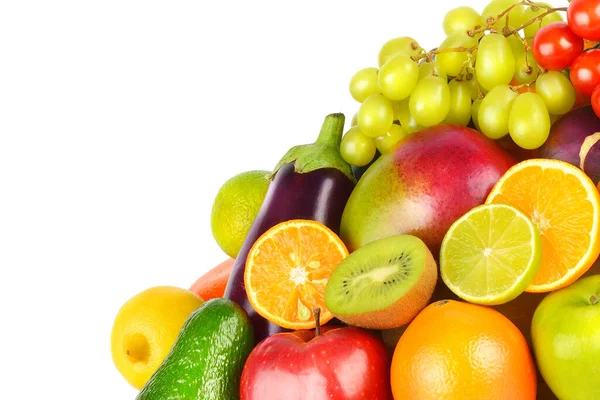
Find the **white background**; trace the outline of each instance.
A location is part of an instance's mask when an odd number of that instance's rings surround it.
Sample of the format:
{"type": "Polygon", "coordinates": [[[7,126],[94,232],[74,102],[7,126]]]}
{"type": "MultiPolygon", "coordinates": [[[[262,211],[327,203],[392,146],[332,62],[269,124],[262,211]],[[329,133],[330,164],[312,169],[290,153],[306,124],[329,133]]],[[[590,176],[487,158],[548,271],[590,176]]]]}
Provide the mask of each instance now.
{"type": "Polygon", "coordinates": [[[158,285],[188,286],[199,276],[226,258],[213,240],[209,224],[212,201],[223,181],[248,169],[271,169],[290,146],[314,141],[326,113],[345,112],[348,122],[358,107],[348,92],[348,82],[357,69],[376,65],[379,47],[391,37],[411,35],[428,49],[443,41],[442,18],[454,5],[472,5],[480,12],[487,2],[482,0],[420,1],[305,1],[301,2],[251,1],[43,1],[7,0],[0,3],[0,357],[3,368],[1,399],[133,399],[136,393],[113,367],[110,352],[110,335],[113,319],[122,303],[141,290],[158,285]]]}

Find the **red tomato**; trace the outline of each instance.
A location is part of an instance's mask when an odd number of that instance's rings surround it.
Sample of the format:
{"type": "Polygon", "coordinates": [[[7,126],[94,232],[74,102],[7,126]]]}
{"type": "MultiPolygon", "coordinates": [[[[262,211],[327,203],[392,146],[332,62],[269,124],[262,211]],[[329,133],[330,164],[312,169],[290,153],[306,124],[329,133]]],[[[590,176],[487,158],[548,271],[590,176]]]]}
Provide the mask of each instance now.
{"type": "Polygon", "coordinates": [[[569,26],[573,32],[582,38],[590,40],[600,40],[600,0],[572,0],[567,9],[567,18],[569,26]]]}
{"type": "Polygon", "coordinates": [[[591,104],[591,100],[590,96],[584,95],[579,92],[576,91],[576,96],[575,103],[572,109],[574,109],[582,107],[591,104]]]}
{"type": "Polygon", "coordinates": [[[600,83],[600,49],[594,49],[584,52],[578,56],[573,63],[570,70],[570,80],[577,91],[585,95],[590,96],[594,90],[600,83]]]}
{"type": "Polygon", "coordinates": [[[548,70],[559,71],[569,67],[577,57],[582,53],[584,46],[584,41],[571,30],[566,22],[555,22],[541,28],[533,38],[532,47],[533,54],[535,59],[540,66],[548,70]]]}
{"type": "Polygon", "coordinates": [[[594,111],[597,116],[600,117],[600,85],[598,85],[594,90],[591,97],[591,104],[594,111]]]}

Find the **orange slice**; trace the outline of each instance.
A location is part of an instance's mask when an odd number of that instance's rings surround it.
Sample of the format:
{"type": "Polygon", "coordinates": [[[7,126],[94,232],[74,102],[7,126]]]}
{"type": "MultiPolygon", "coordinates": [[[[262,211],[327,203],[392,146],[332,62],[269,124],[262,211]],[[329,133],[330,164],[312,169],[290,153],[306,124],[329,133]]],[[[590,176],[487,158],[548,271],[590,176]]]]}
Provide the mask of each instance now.
{"type": "Polygon", "coordinates": [[[320,318],[321,326],[334,317],[325,307],[324,293],[327,282],[333,270],[348,254],[348,250],[340,238],[331,230],[319,222],[308,220],[291,220],[276,225],[263,234],[254,244],[247,257],[244,279],[248,299],[255,311],[268,320],[282,327],[290,329],[310,329],[316,326],[313,311],[316,307],[321,309],[320,318]]]}
{"type": "Polygon", "coordinates": [[[493,188],[487,199],[486,203],[502,203],[514,206],[530,216],[542,235],[542,266],[526,292],[547,292],[563,288],[574,282],[591,267],[600,254],[600,195],[594,183],[582,170],[566,162],[546,159],[532,159],[521,162],[509,169],[493,188]]]}

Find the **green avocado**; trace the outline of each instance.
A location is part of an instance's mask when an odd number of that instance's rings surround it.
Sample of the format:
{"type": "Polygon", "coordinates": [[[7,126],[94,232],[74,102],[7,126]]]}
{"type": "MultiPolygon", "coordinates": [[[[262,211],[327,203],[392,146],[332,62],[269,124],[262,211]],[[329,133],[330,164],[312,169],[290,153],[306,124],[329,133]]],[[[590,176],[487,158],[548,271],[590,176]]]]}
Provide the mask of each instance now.
{"type": "Polygon", "coordinates": [[[241,373],[246,359],[254,346],[254,337],[251,323],[245,311],[237,304],[227,299],[219,298],[207,301],[187,319],[172,348],[159,367],[138,394],[136,400],[238,400],[241,373]]]}

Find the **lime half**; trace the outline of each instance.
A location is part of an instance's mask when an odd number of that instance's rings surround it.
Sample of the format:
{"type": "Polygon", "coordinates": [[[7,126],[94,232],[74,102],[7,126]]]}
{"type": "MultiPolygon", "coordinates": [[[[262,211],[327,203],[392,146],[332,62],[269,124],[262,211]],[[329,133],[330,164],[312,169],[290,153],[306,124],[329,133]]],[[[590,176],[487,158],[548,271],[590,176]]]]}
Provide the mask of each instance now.
{"type": "Polygon", "coordinates": [[[518,296],[530,285],[541,266],[542,256],[542,243],[540,233],[529,217],[514,207],[503,204],[487,204],[475,208],[464,215],[451,226],[443,240],[440,253],[440,273],[444,282],[457,296],[471,303],[490,305],[502,304],[512,300],[518,296]]]}

